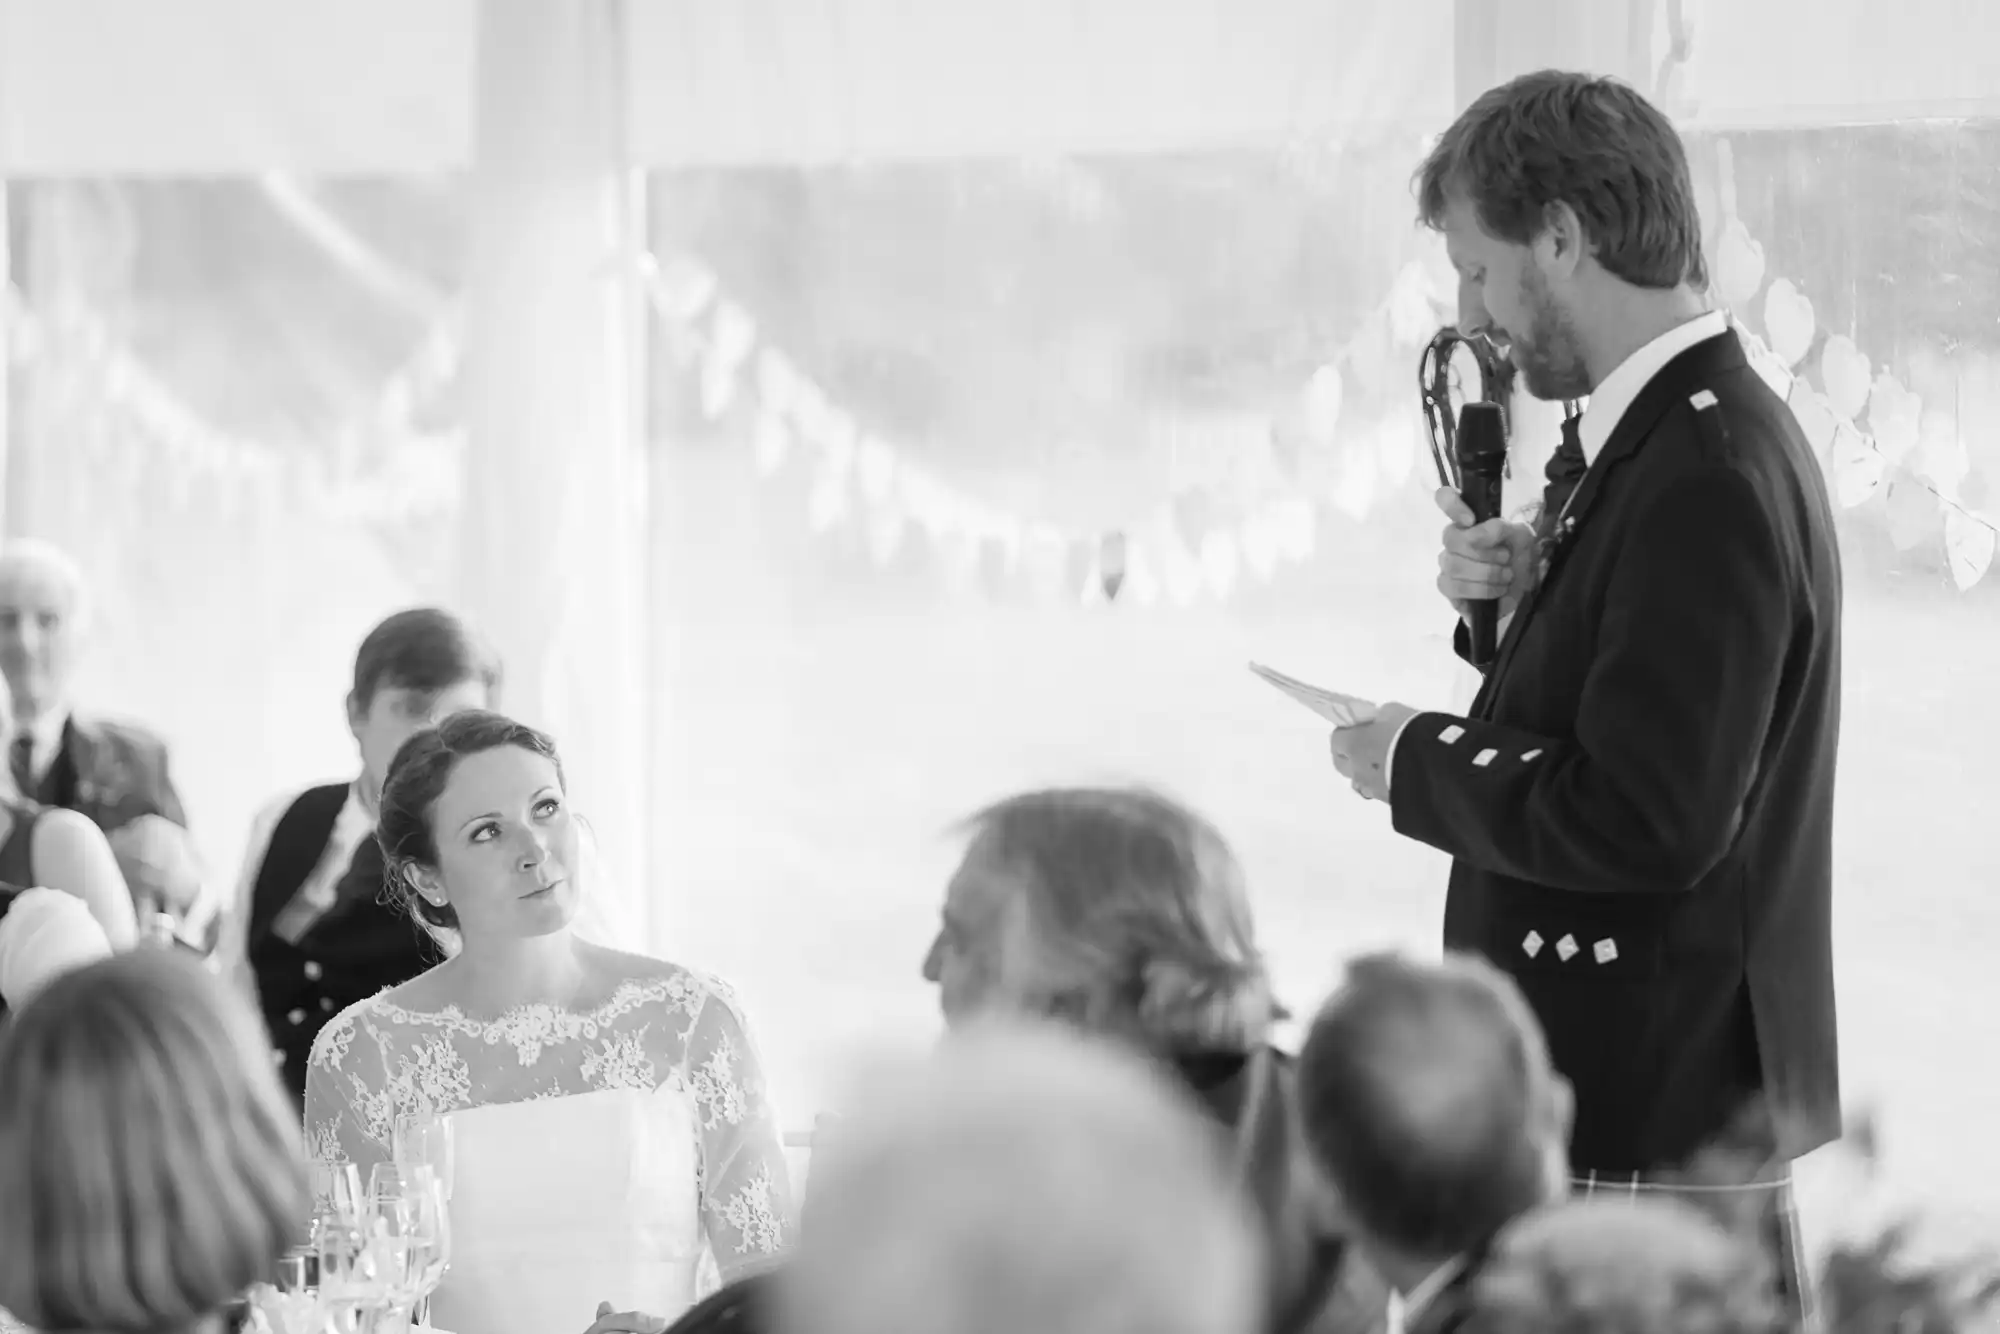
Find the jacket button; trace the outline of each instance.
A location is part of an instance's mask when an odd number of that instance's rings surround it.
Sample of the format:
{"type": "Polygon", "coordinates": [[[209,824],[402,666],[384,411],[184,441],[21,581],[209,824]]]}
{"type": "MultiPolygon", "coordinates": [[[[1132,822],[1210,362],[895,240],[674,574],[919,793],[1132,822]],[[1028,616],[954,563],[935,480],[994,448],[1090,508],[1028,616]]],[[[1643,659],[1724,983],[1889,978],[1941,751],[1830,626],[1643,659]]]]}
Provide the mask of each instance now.
{"type": "Polygon", "coordinates": [[[306,979],[310,981],[319,981],[323,974],[323,968],[315,961],[307,960],[303,967],[303,972],[306,979]]]}
{"type": "Polygon", "coordinates": [[[306,1012],[302,1009],[295,1009],[290,1011],[287,1017],[290,1024],[297,1026],[303,1023],[307,1016],[306,1012]]]}

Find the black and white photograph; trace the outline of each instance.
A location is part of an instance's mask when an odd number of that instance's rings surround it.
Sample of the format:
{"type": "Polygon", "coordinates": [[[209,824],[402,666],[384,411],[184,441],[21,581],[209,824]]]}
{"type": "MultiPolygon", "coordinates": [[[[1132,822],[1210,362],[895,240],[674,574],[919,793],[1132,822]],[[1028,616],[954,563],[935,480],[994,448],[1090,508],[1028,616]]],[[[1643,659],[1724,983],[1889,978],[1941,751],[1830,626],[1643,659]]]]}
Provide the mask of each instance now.
{"type": "Polygon", "coordinates": [[[4,1334],[1973,1334],[2000,1329],[2000,863],[1988,831],[2000,803],[2000,13],[1975,0],[0,0],[0,1333],[4,1334]]]}

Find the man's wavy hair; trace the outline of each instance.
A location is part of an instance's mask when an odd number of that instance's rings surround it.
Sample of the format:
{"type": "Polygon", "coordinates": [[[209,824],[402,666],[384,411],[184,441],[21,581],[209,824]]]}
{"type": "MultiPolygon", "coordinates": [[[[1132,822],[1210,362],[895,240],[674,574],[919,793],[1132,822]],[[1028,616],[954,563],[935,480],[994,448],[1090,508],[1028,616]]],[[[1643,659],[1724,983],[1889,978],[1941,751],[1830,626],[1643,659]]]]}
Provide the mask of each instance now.
{"type": "Polygon", "coordinates": [[[973,815],[960,830],[971,835],[970,856],[1016,885],[1018,896],[997,946],[1010,951],[1001,968],[1019,1001],[1097,1032],[1131,1038],[1162,1054],[1251,1051],[1266,1041],[1273,1022],[1283,1016],[1255,940],[1243,869],[1219,831],[1196,813],[1164,796],[1139,788],[1074,788],[1032,792],[1003,800],[973,815]]]}
{"type": "Polygon", "coordinates": [[[1565,203],[1575,212],[1602,268],[1631,285],[1651,289],[1708,285],[1700,219],[1684,144],[1667,117],[1636,91],[1616,79],[1551,70],[1524,75],[1479,96],[1440,137],[1414,175],[1419,215],[1425,225],[1438,229],[1452,199],[1469,199],[1486,233],[1517,245],[1527,245],[1545,229],[1552,207],[1565,203]]]}

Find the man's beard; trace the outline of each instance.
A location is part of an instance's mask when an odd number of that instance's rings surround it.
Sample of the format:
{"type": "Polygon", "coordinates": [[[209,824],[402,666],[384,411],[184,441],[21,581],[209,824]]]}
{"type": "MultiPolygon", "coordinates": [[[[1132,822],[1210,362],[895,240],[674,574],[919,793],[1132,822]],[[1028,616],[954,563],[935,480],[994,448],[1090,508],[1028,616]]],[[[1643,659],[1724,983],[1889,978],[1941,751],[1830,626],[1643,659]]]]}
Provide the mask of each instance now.
{"type": "Polygon", "coordinates": [[[1587,397],[1591,387],[1579,340],[1569,320],[1547,293],[1546,289],[1530,290],[1531,313],[1527,338],[1510,338],[1512,359],[1519,370],[1523,387],[1533,396],[1544,401],[1560,401],[1587,397]]]}

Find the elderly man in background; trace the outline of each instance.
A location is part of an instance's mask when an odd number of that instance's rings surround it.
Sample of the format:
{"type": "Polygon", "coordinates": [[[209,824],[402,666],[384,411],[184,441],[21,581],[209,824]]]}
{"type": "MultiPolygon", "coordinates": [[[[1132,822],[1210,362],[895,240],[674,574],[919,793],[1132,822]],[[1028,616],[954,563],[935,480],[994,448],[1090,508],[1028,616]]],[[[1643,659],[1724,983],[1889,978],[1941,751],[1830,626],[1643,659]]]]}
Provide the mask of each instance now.
{"type": "Polygon", "coordinates": [[[1238,1334],[1256,1328],[1262,1291],[1256,1231],[1210,1129],[1156,1067],[1050,1026],[1014,1027],[1001,1022],[954,1034],[924,1061],[871,1079],[816,1175],[813,1221],[775,1285],[776,1326],[787,1334],[1238,1334]]]}
{"type": "Polygon", "coordinates": [[[1270,1044],[1281,1012],[1255,939],[1242,868],[1218,830],[1176,802],[1145,790],[1075,789],[1035,792],[1004,800],[968,820],[969,846],[948,888],[940,930],[924,964],[924,977],[938,987],[947,1024],[994,1013],[1051,1017],[1149,1058],[1197,1102],[1224,1133],[1234,1175],[1254,1206],[1266,1240],[1268,1334],[1330,1334],[1383,1328],[1388,1292],[1376,1275],[1352,1256],[1298,1126],[1291,1059],[1270,1044]]]}
{"type": "Polygon", "coordinates": [[[1357,960],[1315,1019],[1299,1057],[1299,1108],[1314,1156],[1338,1193],[1360,1247],[1401,1296],[1404,1328],[1412,1334],[1453,1334],[1467,1319],[1471,1287],[1496,1236],[1514,1219],[1566,1195],[1572,1094],[1553,1067],[1540,1030],[1512,980],[1478,959],[1453,955],[1434,965],[1378,954],[1357,960]]]}
{"type": "Polygon", "coordinates": [[[19,794],[47,806],[68,808],[89,817],[107,835],[143,922],[161,913],[195,929],[212,906],[203,897],[203,877],[186,830],[186,815],[169,773],[167,748],[162,740],[139,725],[81,714],[72,691],[90,627],[89,589],[77,564],[62,550],[37,540],[13,540],[0,547],[0,665],[12,697],[15,732],[8,740],[8,768],[19,794]]]}

